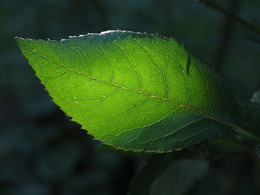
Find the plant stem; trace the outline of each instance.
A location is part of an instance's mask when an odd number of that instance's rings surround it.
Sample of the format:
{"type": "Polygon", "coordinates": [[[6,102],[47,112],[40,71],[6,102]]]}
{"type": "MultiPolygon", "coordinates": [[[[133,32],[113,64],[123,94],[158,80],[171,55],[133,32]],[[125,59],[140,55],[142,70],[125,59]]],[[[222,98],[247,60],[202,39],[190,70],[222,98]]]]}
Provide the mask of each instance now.
{"type": "Polygon", "coordinates": [[[247,39],[258,44],[260,44],[260,40],[256,39],[252,37],[246,37],[247,39]]]}
{"type": "Polygon", "coordinates": [[[213,1],[211,0],[197,0],[202,3],[203,3],[207,6],[212,8],[221,13],[222,13],[230,18],[231,18],[247,27],[248,28],[252,31],[256,32],[256,33],[260,34],[260,28],[248,22],[241,18],[236,15],[235,15],[222,7],[213,1]]]}
{"type": "Polygon", "coordinates": [[[260,137],[257,136],[253,134],[248,131],[245,130],[238,127],[233,127],[233,129],[232,129],[235,133],[248,137],[257,141],[260,142],[260,137]]]}
{"type": "Polygon", "coordinates": [[[248,156],[250,154],[247,152],[242,151],[240,152],[226,153],[226,154],[224,153],[211,155],[207,157],[206,158],[206,159],[211,161],[222,160],[224,157],[224,159],[238,157],[244,156],[248,156]]]}
{"type": "MultiPolygon", "coordinates": [[[[226,20],[224,20],[224,24],[221,28],[221,37],[222,37],[218,48],[216,52],[215,60],[215,64],[214,66],[217,72],[220,74],[222,73],[224,66],[226,57],[227,57],[229,52],[232,45],[232,37],[234,30],[234,23],[235,23],[232,17],[229,16],[228,15],[226,20]]],[[[240,0],[229,0],[230,2],[229,8],[230,12],[234,15],[238,12],[240,5],[240,0]]]]}
{"type": "Polygon", "coordinates": [[[229,138],[225,138],[226,137],[222,138],[218,138],[211,141],[211,143],[216,144],[220,144],[224,145],[229,146],[236,149],[243,150],[251,152],[252,150],[252,149],[243,143],[242,144],[239,140],[232,138],[234,139],[229,138]]]}

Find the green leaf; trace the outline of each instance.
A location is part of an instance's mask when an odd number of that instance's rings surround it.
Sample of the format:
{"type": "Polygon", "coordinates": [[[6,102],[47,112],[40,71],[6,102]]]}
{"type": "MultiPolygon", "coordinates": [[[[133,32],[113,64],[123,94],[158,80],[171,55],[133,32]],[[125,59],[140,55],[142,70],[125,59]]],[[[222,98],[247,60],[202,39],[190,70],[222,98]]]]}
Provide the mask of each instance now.
{"type": "Polygon", "coordinates": [[[125,31],[108,31],[98,34],[90,34],[59,41],[48,41],[17,38],[18,43],[23,53],[48,91],[53,100],[64,112],[96,138],[109,145],[126,150],[164,152],[184,148],[202,141],[221,136],[231,123],[232,111],[235,104],[228,91],[214,72],[202,62],[188,53],[182,45],[178,44],[175,40],[163,38],[159,36],[125,31]]]}
{"type": "Polygon", "coordinates": [[[250,101],[246,102],[241,105],[241,114],[239,122],[240,123],[239,125],[247,129],[253,133],[259,136],[260,136],[260,122],[259,124],[260,118],[260,90],[259,90],[255,92],[254,91],[252,98],[251,97],[250,101]]]}
{"type": "Polygon", "coordinates": [[[155,195],[159,194],[168,195],[179,195],[184,193],[193,186],[193,184],[203,176],[208,168],[209,162],[205,160],[201,159],[183,159],[175,160],[173,153],[165,155],[156,155],[149,159],[147,164],[143,168],[135,177],[131,183],[131,189],[127,195],[155,195]]]}

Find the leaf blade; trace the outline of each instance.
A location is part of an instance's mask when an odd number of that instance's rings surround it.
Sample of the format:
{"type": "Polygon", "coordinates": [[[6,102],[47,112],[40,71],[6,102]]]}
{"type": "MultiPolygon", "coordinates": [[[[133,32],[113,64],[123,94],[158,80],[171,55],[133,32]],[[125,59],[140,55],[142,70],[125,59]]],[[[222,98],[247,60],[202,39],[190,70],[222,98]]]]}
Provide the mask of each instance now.
{"type": "Polygon", "coordinates": [[[162,38],[157,36],[123,31],[115,31],[105,33],[82,36],[59,42],[53,41],[41,41],[18,39],[20,47],[41,80],[57,105],[66,113],[98,139],[116,147],[126,149],[153,151],[163,152],[185,147],[220,135],[225,131],[213,127],[213,130],[204,130],[210,125],[227,128],[222,125],[230,123],[226,100],[224,96],[223,87],[207,67],[200,61],[188,54],[183,47],[175,41],[162,38]],[[167,138],[174,133],[175,128],[180,135],[185,140],[178,144],[176,140],[167,138]],[[200,122],[200,126],[196,125],[196,132],[189,137],[186,132],[191,132],[192,123],[197,124],[196,120],[203,121],[204,125],[200,122]],[[196,138],[187,141],[192,135],[196,138]]]}

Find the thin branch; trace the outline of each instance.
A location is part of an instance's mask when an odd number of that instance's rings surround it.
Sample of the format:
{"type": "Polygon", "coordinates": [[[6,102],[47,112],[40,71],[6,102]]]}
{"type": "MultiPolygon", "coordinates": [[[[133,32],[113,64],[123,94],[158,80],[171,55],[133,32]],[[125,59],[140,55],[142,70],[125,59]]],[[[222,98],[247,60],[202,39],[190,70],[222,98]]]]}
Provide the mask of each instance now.
{"type": "Polygon", "coordinates": [[[245,157],[249,156],[249,153],[244,151],[239,152],[225,153],[210,155],[209,155],[204,158],[207,160],[213,161],[220,160],[229,158],[240,157],[245,157]]]}
{"type": "Polygon", "coordinates": [[[242,142],[236,139],[230,139],[224,137],[222,138],[218,138],[211,141],[211,143],[216,144],[220,144],[225,145],[231,147],[235,149],[242,150],[249,152],[253,151],[252,150],[252,148],[246,145],[242,142]]]}
{"type": "MultiPolygon", "coordinates": [[[[220,73],[221,73],[223,69],[225,59],[228,54],[229,50],[230,46],[231,48],[232,41],[231,36],[232,38],[232,33],[234,30],[234,21],[231,17],[227,16],[227,19],[224,24],[222,28],[222,38],[218,49],[216,53],[215,68],[219,74],[220,73]]],[[[230,4],[229,6],[230,14],[231,12],[234,16],[238,12],[240,4],[240,0],[230,0],[230,4]]]]}
{"type": "Polygon", "coordinates": [[[236,133],[247,137],[257,141],[260,142],[260,137],[257,136],[253,134],[248,131],[238,127],[233,127],[233,129],[232,130],[236,133]]]}
{"type": "Polygon", "coordinates": [[[257,39],[252,37],[247,36],[246,39],[247,39],[255,43],[260,44],[260,40],[257,39]]]}
{"type": "Polygon", "coordinates": [[[200,2],[206,5],[207,6],[212,8],[221,13],[222,13],[228,17],[232,18],[233,19],[237,22],[242,24],[248,28],[252,31],[257,33],[260,34],[260,29],[259,27],[252,24],[237,16],[238,15],[231,14],[233,13],[229,11],[222,7],[218,4],[216,3],[212,0],[197,0],[200,2]]]}

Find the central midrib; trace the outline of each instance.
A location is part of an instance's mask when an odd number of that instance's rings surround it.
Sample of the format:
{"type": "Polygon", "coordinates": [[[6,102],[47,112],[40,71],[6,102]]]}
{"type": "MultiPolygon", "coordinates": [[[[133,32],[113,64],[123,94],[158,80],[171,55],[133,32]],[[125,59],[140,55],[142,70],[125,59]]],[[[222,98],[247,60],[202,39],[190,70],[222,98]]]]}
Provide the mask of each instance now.
{"type": "Polygon", "coordinates": [[[89,76],[87,75],[70,68],[51,59],[39,53],[34,49],[33,50],[23,44],[20,43],[20,45],[24,47],[33,53],[34,53],[54,63],[71,71],[88,78],[94,80],[98,81],[102,83],[106,83],[106,84],[124,89],[138,93],[150,96],[156,98],[164,100],[186,108],[190,110],[201,114],[207,117],[225,125],[230,126],[234,126],[223,121],[207,114],[194,108],[180,103],[170,99],[165,98],[158,96],[145,92],[136,90],[126,87],[113,83],[108,82],[94,77],[93,76],[89,76]]]}

